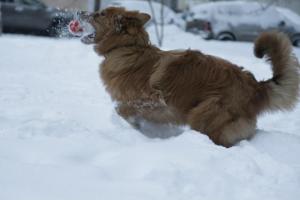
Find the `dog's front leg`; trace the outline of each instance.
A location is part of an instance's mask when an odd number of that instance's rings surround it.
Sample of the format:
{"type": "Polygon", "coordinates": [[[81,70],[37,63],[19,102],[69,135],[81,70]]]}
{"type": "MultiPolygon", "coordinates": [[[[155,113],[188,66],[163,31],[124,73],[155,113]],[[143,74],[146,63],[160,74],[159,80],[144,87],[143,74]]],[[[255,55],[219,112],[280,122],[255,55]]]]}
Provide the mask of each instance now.
{"type": "Polygon", "coordinates": [[[117,113],[131,125],[135,128],[138,129],[140,128],[140,120],[138,116],[138,110],[133,106],[128,105],[130,104],[120,103],[119,103],[116,108],[115,107],[117,113]]]}

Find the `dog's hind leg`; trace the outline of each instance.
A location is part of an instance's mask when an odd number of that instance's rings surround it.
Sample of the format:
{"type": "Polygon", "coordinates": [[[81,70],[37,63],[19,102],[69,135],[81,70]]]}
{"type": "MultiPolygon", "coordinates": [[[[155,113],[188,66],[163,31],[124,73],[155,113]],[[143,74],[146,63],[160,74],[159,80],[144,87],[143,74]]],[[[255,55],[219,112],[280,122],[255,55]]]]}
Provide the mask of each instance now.
{"type": "Polygon", "coordinates": [[[222,144],[224,143],[220,143],[219,138],[222,133],[222,130],[225,125],[232,122],[234,120],[234,116],[231,114],[224,108],[222,106],[219,102],[220,102],[219,98],[211,98],[202,102],[191,110],[188,114],[187,118],[187,122],[190,126],[193,129],[199,131],[204,134],[208,135],[208,136],[214,143],[225,146],[222,144]]]}
{"type": "Polygon", "coordinates": [[[218,99],[212,98],[201,103],[196,107],[189,112],[187,120],[192,129],[199,131],[204,134],[208,135],[208,136],[215,144],[220,145],[227,147],[231,147],[233,145],[237,142],[244,139],[248,139],[255,134],[256,130],[256,119],[245,119],[233,114],[227,110],[220,104],[218,99]]]}

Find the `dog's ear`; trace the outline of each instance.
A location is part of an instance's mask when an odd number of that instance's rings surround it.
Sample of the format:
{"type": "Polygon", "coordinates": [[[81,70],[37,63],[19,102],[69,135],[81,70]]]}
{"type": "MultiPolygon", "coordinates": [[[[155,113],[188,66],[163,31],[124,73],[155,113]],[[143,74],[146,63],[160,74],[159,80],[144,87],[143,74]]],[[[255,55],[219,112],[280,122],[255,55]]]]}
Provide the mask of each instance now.
{"type": "Polygon", "coordinates": [[[145,13],[138,13],[137,15],[137,19],[140,21],[142,26],[146,24],[151,18],[151,16],[149,14],[145,13]]]}
{"type": "Polygon", "coordinates": [[[114,18],[115,29],[116,33],[121,33],[124,25],[124,18],[120,13],[118,16],[117,14],[114,18]]]}
{"type": "Polygon", "coordinates": [[[132,13],[127,13],[125,16],[121,14],[116,15],[114,18],[115,29],[116,33],[120,33],[125,29],[132,27],[143,26],[151,19],[151,17],[150,15],[145,13],[131,12],[132,13]]]}

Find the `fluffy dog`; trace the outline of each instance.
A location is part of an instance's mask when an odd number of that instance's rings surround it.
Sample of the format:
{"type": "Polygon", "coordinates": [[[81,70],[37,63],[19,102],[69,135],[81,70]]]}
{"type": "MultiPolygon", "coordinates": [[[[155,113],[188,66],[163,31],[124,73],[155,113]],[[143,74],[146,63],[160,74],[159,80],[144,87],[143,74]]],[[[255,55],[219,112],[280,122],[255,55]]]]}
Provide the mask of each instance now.
{"type": "Polygon", "coordinates": [[[266,81],[257,81],[251,73],[225,60],[195,50],[177,51],[163,51],[150,44],[148,35],[143,26],[150,18],[148,14],[132,11],[127,11],[122,8],[111,7],[104,10],[90,14],[81,14],[94,28],[96,32],[81,39],[84,43],[93,44],[96,52],[105,58],[100,68],[100,75],[105,86],[113,100],[117,102],[117,112],[125,119],[138,128],[140,119],[159,124],[167,124],[188,125],[193,129],[207,135],[216,144],[230,147],[240,140],[249,138],[255,134],[257,117],[261,113],[266,111],[291,110],[297,101],[299,89],[299,64],[296,58],[292,53],[292,47],[288,38],[283,33],[270,32],[261,34],[255,43],[254,53],[259,58],[267,57],[271,64],[273,71],[273,77],[266,81]]]}

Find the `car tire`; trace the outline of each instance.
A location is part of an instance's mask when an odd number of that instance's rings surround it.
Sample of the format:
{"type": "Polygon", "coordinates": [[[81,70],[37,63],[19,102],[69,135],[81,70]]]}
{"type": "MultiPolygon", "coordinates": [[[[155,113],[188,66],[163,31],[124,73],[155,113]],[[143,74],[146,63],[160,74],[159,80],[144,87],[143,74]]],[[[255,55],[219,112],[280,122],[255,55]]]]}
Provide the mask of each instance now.
{"type": "Polygon", "coordinates": [[[219,34],[218,34],[216,38],[217,40],[226,41],[235,41],[236,40],[234,35],[231,33],[227,32],[223,32],[219,34]]]}

